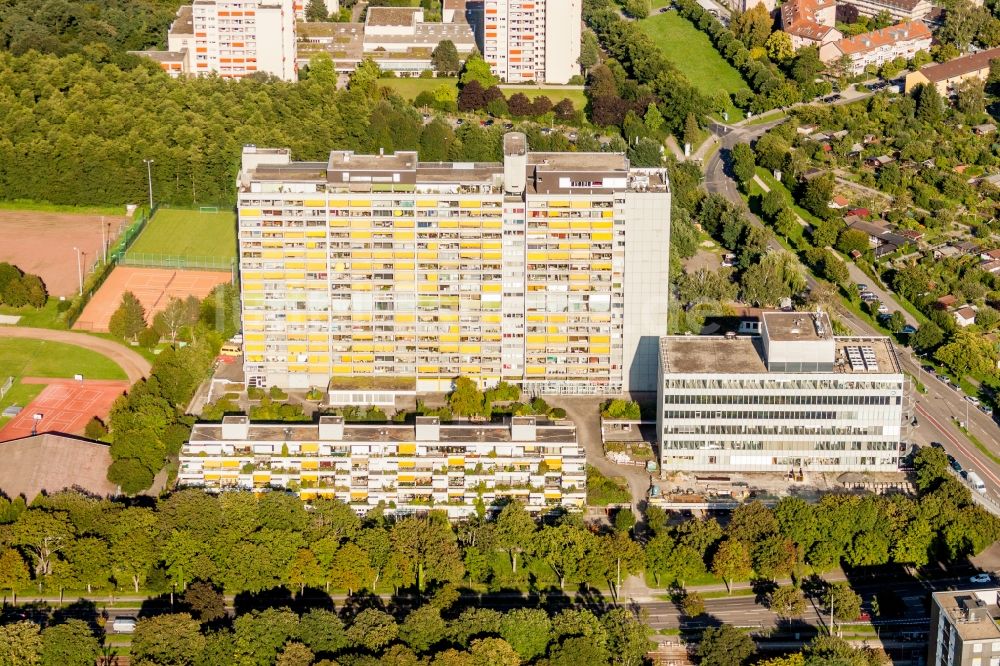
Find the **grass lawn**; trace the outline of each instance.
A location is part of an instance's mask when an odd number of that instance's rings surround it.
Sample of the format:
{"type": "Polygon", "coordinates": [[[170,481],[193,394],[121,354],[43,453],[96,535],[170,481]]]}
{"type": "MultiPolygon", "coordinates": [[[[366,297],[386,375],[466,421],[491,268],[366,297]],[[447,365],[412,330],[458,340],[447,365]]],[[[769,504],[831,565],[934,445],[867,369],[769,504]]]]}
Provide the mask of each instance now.
{"type": "Polygon", "coordinates": [[[196,210],[174,209],[159,209],[128,251],[132,253],[141,253],[191,257],[213,257],[227,261],[236,256],[236,227],[235,214],[229,210],[221,210],[217,213],[204,213],[196,210]]]}
{"type": "Polygon", "coordinates": [[[457,86],[458,78],[422,78],[412,77],[410,78],[385,78],[379,80],[379,85],[392,89],[408,100],[412,100],[420,93],[426,90],[431,91],[439,86],[444,85],[453,87],[457,86]]]}
{"type": "MultiPolygon", "coordinates": [[[[554,105],[564,98],[570,99],[577,110],[582,110],[586,104],[586,98],[582,89],[570,88],[564,88],[557,86],[531,86],[501,85],[500,87],[508,98],[517,92],[521,92],[531,99],[543,95],[548,96],[554,105]]],[[[431,91],[442,85],[457,86],[458,78],[388,78],[379,80],[379,84],[395,91],[408,100],[412,100],[423,91],[431,91]]]]}
{"type": "Polygon", "coordinates": [[[43,308],[35,308],[28,306],[17,308],[6,306],[0,306],[0,314],[19,316],[18,326],[58,329],[66,329],[66,325],[58,311],[59,298],[50,298],[43,308]]]}
{"type": "MultiPolygon", "coordinates": [[[[656,13],[638,23],[650,35],[669,60],[673,62],[694,86],[708,96],[721,90],[730,94],[742,89],[750,89],[739,73],[730,65],[712,45],[707,35],[687,20],[679,16],[676,11],[656,13]]],[[[743,112],[729,104],[729,123],[743,120],[743,112]]]]}
{"type": "MultiPolygon", "coordinates": [[[[13,404],[24,407],[44,389],[43,384],[21,384],[19,378],[26,376],[61,378],[72,378],[74,374],[79,373],[90,379],[127,379],[126,374],[116,363],[97,353],[74,345],[36,340],[11,338],[0,340],[0,384],[6,381],[7,377],[14,377],[15,381],[11,389],[0,401],[0,411],[13,404]]],[[[0,418],[0,427],[10,419],[0,418]]]]}
{"type": "Polygon", "coordinates": [[[519,92],[524,94],[530,99],[541,96],[548,96],[554,105],[558,103],[563,99],[568,98],[572,102],[577,110],[583,110],[587,101],[583,89],[569,89],[558,87],[520,86],[509,86],[503,85],[501,88],[507,98],[519,92]]]}

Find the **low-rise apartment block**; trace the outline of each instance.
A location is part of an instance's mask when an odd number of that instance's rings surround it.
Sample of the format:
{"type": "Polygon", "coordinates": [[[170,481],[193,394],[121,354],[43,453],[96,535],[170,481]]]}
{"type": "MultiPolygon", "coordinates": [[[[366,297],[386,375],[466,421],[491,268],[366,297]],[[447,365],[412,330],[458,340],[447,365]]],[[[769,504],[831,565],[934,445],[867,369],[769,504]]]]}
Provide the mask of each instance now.
{"type": "Polygon", "coordinates": [[[923,20],[935,6],[928,0],[842,0],[844,4],[854,6],[862,16],[874,17],[885,12],[893,19],[901,22],[923,20]]]}
{"type": "Polygon", "coordinates": [[[905,81],[905,93],[909,94],[918,85],[934,85],[941,96],[948,97],[954,95],[958,86],[962,83],[969,80],[985,81],[988,76],[991,61],[1000,58],[1000,47],[981,51],[945,62],[926,66],[907,75],[905,81]]]}
{"type": "Polygon", "coordinates": [[[440,42],[448,40],[454,43],[461,59],[465,59],[478,47],[472,26],[464,19],[451,22],[426,22],[421,8],[373,7],[368,9],[365,23],[303,23],[298,26],[299,39],[298,48],[299,66],[305,65],[318,53],[326,53],[331,57],[338,72],[351,73],[364,58],[372,58],[382,70],[394,72],[402,76],[418,75],[422,72],[434,70],[431,58],[434,49],[440,42]]]}
{"type": "Polygon", "coordinates": [[[841,39],[843,35],[836,27],[836,0],[789,0],[780,7],[780,16],[782,29],[791,39],[793,48],[797,49],[806,46],[818,46],[841,39]]]}
{"type": "Polygon", "coordinates": [[[340,416],[321,416],[318,423],[257,424],[242,416],[229,416],[220,424],[196,424],[180,456],[179,484],[215,491],[238,489],[261,491],[274,488],[295,490],[305,501],[323,496],[347,502],[361,514],[382,503],[389,513],[403,514],[444,508],[452,519],[474,515],[477,500],[494,507],[503,498],[520,499],[533,514],[562,509],[578,510],[584,505],[586,494],[585,452],[577,441],[575,426],[569,422],[537,422],[535,417],[512,417],[507,424],[441,423],[437,417],[417,417],[415,425],[345,423],[340,416]]]}
{"type": "Polygon", "coordinates": [[[932,35],[928,27],[920,21],[899,23],[893,26],[828,43],[820,47],[820,58],[823,63],[830,63],[846,56],[850,62],[848,72],[855,75],[864,72],[868,66],[879,67],[885,63],[900,58],[910,60],[918,51],[930,49],[932,35]]]}
{"type": "Polygon", "coordinates": [[[999,589],[956,590],[933,592],[930,613],[929,648],[927,662],[928,666],[994,666],[1000,662],[1000,605],[998,601],[999,589]]]}
{"type": "Polygon", "coordinates": [[[332,378],[406,377],[417,392],[449,391],[456,376],[465,374],[484,388],[505,380],[519,385],[530,395],[545,393],[609,394],[656,390],[657,342],[667,325],[670,190],[666,170],[631,167],[625,155],[605,153],[530,153],[523,133],[505,135],[503,163],[424,163],[412,152],[370,156],[335,150],[326,162],[293,162],[288,151],[246,147],[238,181],[239,239],[245,374],[251,384],[297,388],[326,387],[332,378]]]}
{"type": "Polygon", "coordinates": [[[762,312],[759,336],[667,336],[660,340],[660,352],[657,425],[663,473],[677,471],[724,472],[795,472],[894,471],[898,470],[905,397],[904,377],[888,337],[834,337],[829,318],[825,313],[762,312]]]}
{"type": "Polygon", "coordinates": [[[193,4],[180,7],[168,34],[168,49],[164,51],[146,51],[133,53],[154,59],[171,76],[214,74],[227,78],[240,78],[261,72],[289,81],[296,81],[296,26],[295,5],[293,0],[196,0],[193,4]]]}

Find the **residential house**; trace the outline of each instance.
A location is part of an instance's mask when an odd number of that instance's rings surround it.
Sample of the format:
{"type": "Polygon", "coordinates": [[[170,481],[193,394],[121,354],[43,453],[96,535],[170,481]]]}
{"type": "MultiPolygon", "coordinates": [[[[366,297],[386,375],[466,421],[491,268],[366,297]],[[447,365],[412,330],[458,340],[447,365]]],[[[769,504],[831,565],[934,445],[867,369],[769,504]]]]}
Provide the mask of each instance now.
{"type": "Polygon", "coordinates": [[[865,165],[877,169],[895,161],[893,157],[886,155],[877,156],[866,158],[865,165]]]}
{"type": "Polygon", "coordinates": [[[981,263],[979,267],[980,269],[990,273],[994,273],[1000,272],[1000,260],[992,260],[981,263]]]}
{"type": "Polygon", "coordinates": [[[949,309],[954,306],[955,303],[957,303],[957,297],[951,294],[949,294],[936,299],[936,306],[940,309],[945,310],[949,309]]]}
{"type": "Polygon", "coordinates": [[[789,0],[781,6],[780,12],[781,28],[791,39],[793,47],[797,49],[806,46],[820,46],[840,39],[844,36],[836,27],[836,0],[789,0]]]}
{"type": "Polygon", "coordinates": [[[883,257],[892,253],[908,244],[910,240],[889,230],[886,222],[882,220],[874,222],[869,222],[856,216],[849,215],[843,219],[848,228],[864,231],[869,237],[869,242],[872,248],[876,259],[883,257]]]}
{"type": "Polygon", "coordinates": [[[989,72],[990,63],[993,59],[1000,58],[1000,48],[993,48],[950,60],[946,62],[926,66],[907,75],[905,81],[905,92],[909,93],[918,85],[933,84],[941,95],[946,97],[952,95],[958,84],[968,80],[985,80],[989,72]]]}
{"type": "Polygon", "coordinates": [[[932,248],[932,255],[934,259],[938,259],[953,258],[962,256],[963,252],[957,248],[951,245],[945,244],[932,248]]]}
{"type": "Polygon", "coordinates": [[[962,328],[975,324],[976,310],[974,306],[966,305],[957,309],[952,313],[957,325],[962,328]]]}
{"type": "Polygon", "coordinates": [[[984,124],[977,125],[972,128],[973,132],[979,136],[983,136],[988,134],[993,133],[997,130],[997,126],[992,123],[982,123],[984,124]]]}
{"type": "Polygon", "coordinates": [[[869,66],[879,67],[883,64],[899,58],[910,59],[920,50],[929,50],[932,36],[928,27],[920,21],[907,21],[886,28],[826,43],[820,47],[820,60],[825,63],[836,61],[845,56],[850,60],[849,73],[856,75],[862,73],[869,66]]]}
{"type": "Polygon", "coordinates": [[[834,209],[842,209],[847,207],[851,203],[848,199],[842,195],[835,195],[829,203],[827,207],[834,209]]]}
{"type": "Polygon", "coordinates": [[[992,250],[980,252],[980,258],[985,262],[987,261],[1000,260],[1000,249],[992,249],[992,250]]]}

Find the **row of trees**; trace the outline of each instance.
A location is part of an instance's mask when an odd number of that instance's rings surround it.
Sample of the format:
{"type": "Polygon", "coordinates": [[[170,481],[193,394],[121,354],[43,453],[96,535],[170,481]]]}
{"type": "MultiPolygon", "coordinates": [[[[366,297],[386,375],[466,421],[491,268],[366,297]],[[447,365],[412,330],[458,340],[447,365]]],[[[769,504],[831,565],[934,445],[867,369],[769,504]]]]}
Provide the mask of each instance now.
{"type": "MultiPolygon", "coordinates": [[[[368,606],[343,608],[339,614],[323,607],[297,613],[285,607],[239,613],[231,622],[225,617],[223,597],[210,585],[198,584],[187,589],[179,604],[185,611],[146,617],[138,622],[131,642],[130,657],[139,666],[307,666],[314,665],[373,666],[390,663],[396,666],[517,666],[530,663],[551,666],[605,665],[639,666],[648,650],[647,630],[630,610],[617,608],[598,615],[587,609],[570,608],[557,613],[535,608],[521,608],[504,612],[483,608],[460,609],[456,604],[458,594],[449,589],[408,613],[389,614],[376,600],[368,600],[368,606]]],[[[23,666],[91,666],[101,652],[99,631],[76,619],[52,624],[43,630],[31,620],[0,627],[0,662],[23,666]]]]}
{"type": "Polygon", "coordinates": [[[631,521],[623,521],[616,532],[593,533],[573,514],[540,525],[516,502],[505,505],[493,519],[487,519],[482,506],[479,517],[453,525],[439,512],[387,521],[377,507],[362,521],[349,506],[335,500],[317,499],[308,512],[295,494],[231,492],[216,496],[192,489],[175,493],[151,507],[92,499],[70,493],[40,498],[30,507],[4,501],[0,516],[8,524],[0,529],[0,589],[19,591],[32,581],[49,593],[65,588],[169,590],[171,584],[180,589],[197,580],[213,582],[230,593],[257,592],[283,586],[299,591],[306,587],[381,592],[412,588],[427,590],[464,581],[494,589],[583,585],[615,586],[617,580],[644,569],[664,584],[680,585],[709,571],[728,582],[754,576],[766,579],[784,578],[805,562],[821,570],[841,564],[869,566],[891,562],[921,566],[930,562],[955,560],[983,550],[1000,535],[998,520],[972,503],[968,490],[948,474],[946,457],[936,449],[921,450],[916,462],[919,497],[828,494],[816,505],[794,497],[783,499],[772,509],[755,502],[736,509],[725,529],[713,518],[669,524],[665,513],[651,508],[647,518],[654,537],[643,547],[629,536],[631,521]]]}
{"type": "MultiPolygon", "coordinates": [[[[112,407],[108,423],[111,433],[111,454],[113,461],[108,471],[108,479],[119,485],[125,494],[134,494],[150,487],[156,474],[163,468],[169,458],[177,455],[189,435],[192,418],[185,415],[185,410],[198,385],[207,377],[223,340],[232,336],[237,329],[238,292],[232,284],[219,285],[200,305],[196,325],[181,324],[193,320],[193,303],[177,300],[174,307],[178,312],[178,320],[169,319],[168,332],[176,338],[182,334],[191,341],[185,347],[169,347],[157,355],[148,378],[133,385],[128,393],[119,398],[112,407]]],[[[161,317],[160,325],[167,326],[161,317]]]]}
{"type": "Polygon", "coordinates": [[[47,292],[43,281],[39,276],[32,274],[27,274],[17,267],[6,262],[0,262],[0,304],[15,307],[31,306],[37,308],[43,307],[47,300],[47,292]]]}

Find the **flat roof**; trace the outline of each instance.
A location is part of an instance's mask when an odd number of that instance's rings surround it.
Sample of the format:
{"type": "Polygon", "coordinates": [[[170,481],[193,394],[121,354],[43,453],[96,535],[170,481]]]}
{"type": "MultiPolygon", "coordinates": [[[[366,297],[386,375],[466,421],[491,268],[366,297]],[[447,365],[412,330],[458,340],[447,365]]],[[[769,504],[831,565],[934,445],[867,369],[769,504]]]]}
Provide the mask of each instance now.
{"type": "Polygon", "coordinates": [[[107,471],[112,461],[109,445],[76,437],[54,433],[46,433],[0,443],[0,455],[4,463],[0,466],[0,490],[13,499],[23,494],[29,504],[42,492],[51,494],[67,489],[77,488],[94,495],[105,496],[118,494],[117,486],[107,479],[107,471]]]}
{"type": "Polygon", "coordinates": [[[193,7],[190,5],[184,5],[178,8],[176,16],[169,29],[169,33],[176,36],[193,36],[194,32],[193,23],[193,7]]]}
{"type": "MultiPolygon", "coordinates": [[[[383,442],[416,442],[416,428],[412,425],[389,423],[346,423],[344,427],[344,437],[337,442],[352,443],[383,442]]],[[[484,424],[446,423],[440,425],[439,438],[426,443],[443,442],[465,443],[481,441],[490,442],[512,442],[510,425],[504,424],[484,424]]],[[[249,425],[248,442],[316,442],[327,441],[319,437],[319,425],[312,423],[297,423],[271,424],[258,423],[249,425]]],[[[537,423],[535,441],[541,443],[576,443],[576,427],[571,423],[561,421],[557,423],[537,423]]],[[[189,441],[193,443],[244,441],[240,440],[227,440],[222,437],[222,424],[205,424],[194,424],[189,441]]]]}
{"type": "Polygon", "coordinates": [[[393,26],[397,27],[413,25],[417,20],[418,15],[422,15],[423,9],[419,7],[369,7],[367,11],[366,20],[366,25],[373,26],[384,26],[388,27],[393,26]]]}
{"type": "Polygon", "coordinates": [[[998,589],[983,589],[979,590],[951,591],[938,591],[932,595],[964,641],[971,640],[993,640],[1000,639],[1000,627],[996,624],[1000,616],[1000,608],[997,604],[998,589]]]}
{"type": "MultiPolygon", "coordinates": [[[[666,371],[673,374],[758,374],[765,375],[770,374],[765,362],[763,339],[759,336],[664,336],[660,342],[660,359],[666,371]]],[[[901,369],[888,337],[834,337],[836,348],[833,370],[829,374],[899,374],[901,369]],[[861,364],[852,364],[851,359],[861,353],[860,349],[871,349],[877,371],[861,364]]],[[[819,371],[800,373],[789,373],[778,371],[773,374],[824,374],[819,371]]]]}
{"type": "Polygon", "coordinates": [[[785,312],[763,312],[762,321],[770,340],[789,342],[798,341],[813,341],[830,340],[833,336],[832,327],[827,313],[785,312]]]}

